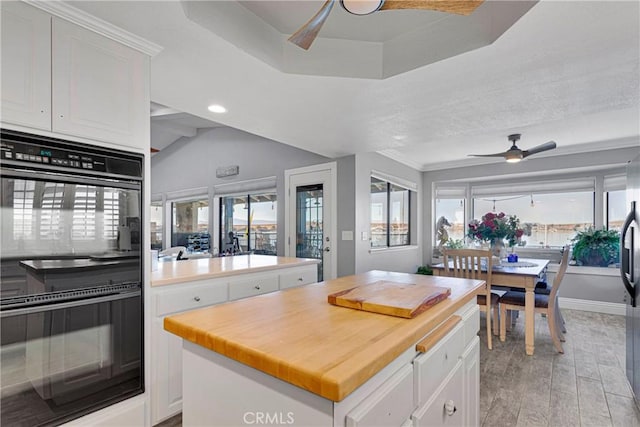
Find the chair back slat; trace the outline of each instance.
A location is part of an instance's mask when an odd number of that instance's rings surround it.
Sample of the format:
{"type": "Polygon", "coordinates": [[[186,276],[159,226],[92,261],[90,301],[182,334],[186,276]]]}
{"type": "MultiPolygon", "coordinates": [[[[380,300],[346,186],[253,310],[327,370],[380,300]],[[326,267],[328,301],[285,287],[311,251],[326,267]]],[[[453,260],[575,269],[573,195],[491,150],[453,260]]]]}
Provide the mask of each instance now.
{"type": "Polygon", "coordinates": [[[555,276],[552,286],[552,289],[549,296],[549,304],[554,305],[560,285],[566,272],[568,265],[570,246],[566,245],[563,249],[563,253],[559,269],[555,276]]]}
{"type": "Polygon", "coordinates": [[[443,252],[445,273],[449,276],[454,277],[483,280],[490,284],[492,267],[492,255],[490,250],[466,249],[444,249],[443,252]]]}

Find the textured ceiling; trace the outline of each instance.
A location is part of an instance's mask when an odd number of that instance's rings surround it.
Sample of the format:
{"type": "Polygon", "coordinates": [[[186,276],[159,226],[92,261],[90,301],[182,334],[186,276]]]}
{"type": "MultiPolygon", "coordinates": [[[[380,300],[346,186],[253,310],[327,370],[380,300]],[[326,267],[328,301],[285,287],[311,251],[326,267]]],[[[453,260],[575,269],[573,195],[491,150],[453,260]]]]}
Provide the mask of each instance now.
{"type": "MultiPolygon", "coordinates": [[[[279,70],[187,19],[179,2],[87,2],[73,3],[89,12],[163,46],[164,50],[151,61],[151,100],[184,112],[330,157],[377,151],[422,170],[500,161],[468,158],[468,153],[493,153],[508,149],[507,134],[523,133],[519,146],[524,149],[552,140],[558,142],[558,149],[541,155],[554,155],[575,150],[639,145],[640,89],[639,2],[543,1],[537,4],[491,45],[385,79],[346,78],[288,74],[279,70]],[[228,113],[216,117],[205,109],[212,103],[221,103],[229,109],[228,113]]],[[[237,32],[254,30],[238,27],[237,32]]]]}

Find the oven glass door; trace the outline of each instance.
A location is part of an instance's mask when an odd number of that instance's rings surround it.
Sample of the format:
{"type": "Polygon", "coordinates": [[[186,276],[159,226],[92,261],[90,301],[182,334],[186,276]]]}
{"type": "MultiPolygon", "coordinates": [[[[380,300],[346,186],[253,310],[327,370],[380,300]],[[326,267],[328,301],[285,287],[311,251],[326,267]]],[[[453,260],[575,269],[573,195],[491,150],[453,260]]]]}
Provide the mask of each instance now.
{"type": "Polygon", "coordinates": [[[20,171],[10,174],[3,171],[0,190],[1,251],[0,256],[0,357],[1,425],[54,425],[90,412],[143,391],[143,326],[141,289],[142,273],[140,254],[141,224],[141,183],[63,175],[57,176],[20,171]]]}
{"type": "Polygon", "coordinates": [[[55,425],[136,394],[142,390],[142,317],[140,292],[125,297],[88,304],[84,301],[78,301],[64,308],[49,307],[45,310],[34,310],[30,313],[3,317],[2,322],[10,336],[5,337],[10,344],[3,343],[0,354],[1,372],[1,425],[20,426],[55,425]]]}

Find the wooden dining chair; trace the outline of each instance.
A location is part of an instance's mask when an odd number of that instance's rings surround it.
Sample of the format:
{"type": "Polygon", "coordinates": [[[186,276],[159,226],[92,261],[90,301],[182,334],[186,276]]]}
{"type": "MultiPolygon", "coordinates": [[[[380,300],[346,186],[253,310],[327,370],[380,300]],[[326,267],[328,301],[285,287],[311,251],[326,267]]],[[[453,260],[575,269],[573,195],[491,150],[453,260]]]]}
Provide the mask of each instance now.
{"type": "MultiPolygon", "coordinates": [[[[554,345],[559,353],[564,353],[561,341],[564,341],[563,328],[564,330],[563,320],[559,310],[558,301],[558,291],[568,266],[569,252],[569,246],[565,246],[563,252],[562,258],[559,269],[554,279],[550,294],[534,293],[535,303],[535,313],[542,313],[546,315],[547,320],[550,333],[554,345]]],[[[521,291],[509,291],[499,298],[500,310],[500,340],[505,342],[506,334],[507,310],[514,310],[525,311],[525,292],[521,291]]]]}
{"type": "Polygon", "coordinates": [[[492,333],[498,336],[498,304],[499,296],[491,292],[492,262],[492,252],[489,250],[467,249],[443,249],[445,273],[447,276],[481,280],[485,280],[486,284],[485,291],[477,296],[477,302],[480,307],[480,310],[486,313],[487,344],[489,349],[492,349],[492,333]],[[492,311],[494,319],[492,324],[492,311]]]}

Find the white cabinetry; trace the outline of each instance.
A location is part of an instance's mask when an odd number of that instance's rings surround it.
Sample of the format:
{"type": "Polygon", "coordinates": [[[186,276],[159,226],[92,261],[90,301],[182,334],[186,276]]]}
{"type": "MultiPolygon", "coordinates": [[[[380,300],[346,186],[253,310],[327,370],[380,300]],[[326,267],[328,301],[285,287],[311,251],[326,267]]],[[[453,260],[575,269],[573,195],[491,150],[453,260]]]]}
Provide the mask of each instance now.
{"type": "Polygon", "coordinates": [[[51,15],[36,8],[15,1],[1,3],[1,90],[1,119],[3,123],[10,123],[45,130],[51,130],[51,15]]]}
{"type": "Polygon", "coordinates": [[[317,267],[307,267],[292,268],[282,272],[279,277],[279,288],[283,289],[295,287],[317,282],[317,267]]]}
{"type": "Polygon", "coordinates": [[[313,264],[301,267],[285,268],[258,273],[246,273],[238,275],[151,288],[152,294],[152,323],[151,340],[152,344],[151,365],[151,402],[152,424],[156,424],[182,411],[182,388],[183,374],[182,339],[164,330],[164,316],[204,307],[228,301],[267,293],[294,286],[316,282],[317,266],[313,264]]]}
{"type": "Polygon", "coordinates": [[[147,75],[149,59],[146,55],[83,28],[60,19],[54,18],[52,36],[52,70],[53,104],[52,130],[57,133],[84,137],[144,149],[143,141],[148,141],[148,131],[149,112],[147,75]]]}
{"type": "Polygon", "coordinates": [[[2,2],[2,125],[25,131],[35,129],[52,132],[59,137],[73,136],[147,150],[149,142],[149,57],[144,53],[21,2],[2,2]]]}
{"type": "Polygon", "coordinates": [[[234,300],[258,295],[275,291],[279,289],[279,278],[277,273],[268,273],[264,274],[255,274],[244,276],[239,279],[229,279],[229,300],[234,300]]]}

